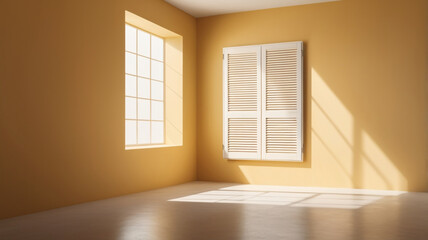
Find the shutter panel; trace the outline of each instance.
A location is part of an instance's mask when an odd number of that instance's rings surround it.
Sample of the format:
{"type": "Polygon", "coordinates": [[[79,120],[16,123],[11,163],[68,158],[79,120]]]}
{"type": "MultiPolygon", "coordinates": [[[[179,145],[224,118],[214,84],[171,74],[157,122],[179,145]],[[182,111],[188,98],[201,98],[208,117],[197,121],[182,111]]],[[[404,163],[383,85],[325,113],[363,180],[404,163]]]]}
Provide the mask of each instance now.
{"type": "Polygon", "coordinates": [[[262,160],[270,160],[302,161],[302,141],[303,143],[302,125],[302,42],[288,42],[290,43],[267,44],[262,46],[262,160]]]}
{"type": "Polygon", "coordinates": [[[223,136],[223,146],[224,158],[232,159],[256,160],[261,158],[261,82],[261,53],[260,46],[246,46],[244,47],[238,47],[224,48],[223,53],[223,136]]]}

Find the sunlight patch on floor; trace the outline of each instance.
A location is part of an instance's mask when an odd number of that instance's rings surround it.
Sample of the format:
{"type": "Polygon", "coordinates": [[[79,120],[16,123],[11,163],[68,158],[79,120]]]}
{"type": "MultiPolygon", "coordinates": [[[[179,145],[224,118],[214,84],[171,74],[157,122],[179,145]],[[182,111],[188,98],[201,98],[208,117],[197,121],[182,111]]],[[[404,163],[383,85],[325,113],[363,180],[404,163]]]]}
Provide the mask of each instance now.
{"type": "Polygon", "coordinates": [[[341,189],[319,188],[295,187],[269,186],[255,185],[239,185],[200,193],[182,197],[169,200],[169,201],[180,202],[218,203],[249,204],[274,205],[294,207],[334,208],[343,209],[357,209],[370,204],[387,196],[396,196],[405,192],[393,191],[385,191],[358,189],[341,189]]]}

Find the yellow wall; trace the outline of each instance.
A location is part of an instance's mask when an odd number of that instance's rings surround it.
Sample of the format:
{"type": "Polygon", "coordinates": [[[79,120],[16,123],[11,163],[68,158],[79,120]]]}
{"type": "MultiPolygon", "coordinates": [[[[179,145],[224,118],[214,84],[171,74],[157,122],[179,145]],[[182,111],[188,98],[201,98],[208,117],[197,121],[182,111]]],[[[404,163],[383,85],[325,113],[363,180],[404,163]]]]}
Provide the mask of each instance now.
{"type": "Polygon", "coordinates": [[[202,18],[197,20],[198,46],[197,50],[198,142],[198,179],[205,180],[262,184],[383,189],[395,189],[417,191],[427,191],[427,179],[428,141],[427,137],[428,107],[427,100],[428,0],[395,1],[387,0],[343,0],[336,2],[272,9],[202,18]],[[238,161],[229,161],[222,158],[222,47],[269,43],[304,40],[306,52],[305,57],[305,148],[303,163],[285,163],[238,161]]]}
{"type": "Polygon", "coordinates": [[[89,201],[142,191],[190,181],[196,178],[196,19],[161,0],[137,0],[115,1],[111,0],[29,1],[16,0],[1,2],[0,27],[1,31],[0,46],[0,218],[8,217],[89,201]],[[125,9],[183,36],[184,42],[184,80],[183,84],[184,104],[184,142],[182,147],[124,151],[124,31],[125,9]]]}

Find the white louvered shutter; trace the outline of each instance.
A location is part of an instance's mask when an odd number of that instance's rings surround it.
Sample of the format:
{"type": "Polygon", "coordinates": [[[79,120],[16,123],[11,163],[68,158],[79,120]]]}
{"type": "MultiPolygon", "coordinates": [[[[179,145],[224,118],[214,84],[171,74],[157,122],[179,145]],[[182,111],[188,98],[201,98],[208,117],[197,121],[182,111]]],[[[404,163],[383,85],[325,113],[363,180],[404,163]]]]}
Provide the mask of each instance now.
{"type": "Polygon", "coordinates": [[[287,43],[267,44],[261,46],[262,52],[262,160],[302,161],[302,144],[303,140],[302,127],[302,103],[302,42],[291,42],[287,43]]]}
{"type": "Polygon", "coordinates": [[[247,46],[243,47],[237,47],[225,48],[223,51],[223,110],[223,146],[224,158],[231,159],[243,159],[254,160],[261,159],[261,87],[261,51],[260,46],[247,46]]]}

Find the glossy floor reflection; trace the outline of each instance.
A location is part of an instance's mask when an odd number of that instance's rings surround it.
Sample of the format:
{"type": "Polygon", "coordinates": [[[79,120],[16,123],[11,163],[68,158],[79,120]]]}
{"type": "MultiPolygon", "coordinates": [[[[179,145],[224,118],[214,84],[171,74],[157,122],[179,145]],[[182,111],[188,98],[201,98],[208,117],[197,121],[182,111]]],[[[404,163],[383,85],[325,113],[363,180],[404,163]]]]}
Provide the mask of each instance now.
{"type": "Polygon", "coordinates": [[[222,239],[267,239],[271,240],[278,239],[354,239],[428,239],[428,193],[413,193],[341,189],[301,188],[229,184],[225,183],[193,182],[187,184],[115,198],[72,206],[0,221],[0,239],[151,239],[157,240],[222,239]]]}

